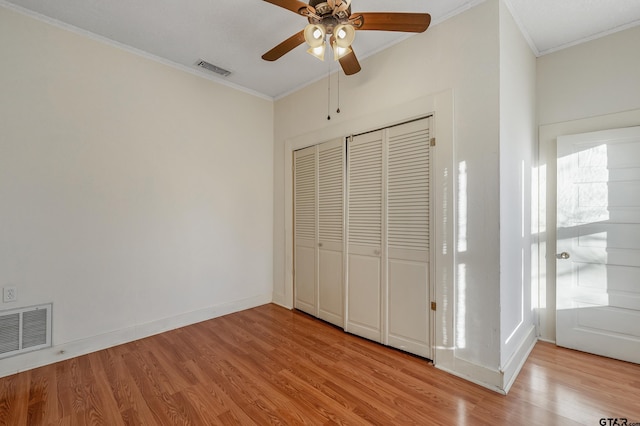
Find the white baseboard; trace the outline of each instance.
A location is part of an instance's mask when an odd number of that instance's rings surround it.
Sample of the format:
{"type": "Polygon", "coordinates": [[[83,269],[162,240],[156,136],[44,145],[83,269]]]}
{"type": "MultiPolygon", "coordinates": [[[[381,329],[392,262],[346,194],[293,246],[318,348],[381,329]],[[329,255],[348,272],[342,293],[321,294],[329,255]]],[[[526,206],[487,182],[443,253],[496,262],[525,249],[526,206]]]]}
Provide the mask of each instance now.
{"type": "Polygon", "coordinates": [[[536,334],[535,327],[532,325],[527,332],[521,341],[516,350],[502,370],[503,376],[503,390],[506,395],[515,381],[519,373],[538,340],[536,334]]]}
{"type": "Polygon", "coordinates": [[[3,377],[94,352],[147,337],[164,332],[266,304],[272,301],[272,294],[263,294],[239,300],[216,305],[203,309],[145,323],[75,341],[65,343],[41,350],[3,359],[0,365],[0,377],[3,377]]]}
{"type": "Polygon", "coordinates": [[[463,379],[501,394],[506,395],[505,391],[501,387],[500,382],[502,379],[502,375],[499,371],[476,365],[460,359],[456,359],[455,369],[439,365],[435,365],[436,368],[463,379]]]}
{"type": "Polygon", "coordinates": [[[537,342],[535,327],[531,326],[518,346],[515,352],[507,363],[504,369],[497,370],[471,362],[456,356],[454,350],[450,348],[436,348],[436,360],[435,367],[446,372],[504,395],[506,395],[515,381],[518,374],[524,365],[530,353],[537,342]]]}
{"type": "Polygon", "coordinates": [[[505,394],[502,388],[503,378],[503,374],[499,370],[477,364],[457,356],[454,348],[435,347],[435,367],[448,373],[499,393],[505,394]]]}
{"type": "Polygon", "coordinates": [[[280,306],[290,310],[293,309],[293,305],[292,307],[290,303],[287,303],[286,299],[285,294],[281,293],[275,293],[275,291],[272,295],[272,303],[276,304],[280,306]]]}

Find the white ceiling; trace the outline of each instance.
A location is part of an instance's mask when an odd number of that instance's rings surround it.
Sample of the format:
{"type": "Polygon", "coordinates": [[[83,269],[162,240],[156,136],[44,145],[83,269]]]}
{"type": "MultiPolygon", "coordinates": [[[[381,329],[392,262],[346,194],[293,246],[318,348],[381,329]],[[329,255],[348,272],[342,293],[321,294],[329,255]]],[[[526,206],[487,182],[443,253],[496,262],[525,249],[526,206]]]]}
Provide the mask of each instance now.
{"type": "MultiPolygon", "coordinates": [[[[0,5],[20,10],[47,20],[132,49],[160,60],[239,88],[271,98],[277,98],[317,80],[338,69],[338,64],[332,61],[320,62],[306,53],[302,45],[275,62],[261,60],[262,54],[303,28],[306,23],[305,18],[261,0],[101,0],[0,0],[0,5]],[[200,58],[232,72],[230,76],[222,78],[196,68],[194,64],[200,58]]],[[[640,24],[640,0],[505,0],[536,55],[541,55],[640,24]]],[[[433,26],[485,0],[352,0],[352,12],[381,11],[408,12],[427,12],[431,14],[433,26]]],[[[353,46],[359,60],[363,59],[410,36],[403,33],[359,31],[353,46]]]]}

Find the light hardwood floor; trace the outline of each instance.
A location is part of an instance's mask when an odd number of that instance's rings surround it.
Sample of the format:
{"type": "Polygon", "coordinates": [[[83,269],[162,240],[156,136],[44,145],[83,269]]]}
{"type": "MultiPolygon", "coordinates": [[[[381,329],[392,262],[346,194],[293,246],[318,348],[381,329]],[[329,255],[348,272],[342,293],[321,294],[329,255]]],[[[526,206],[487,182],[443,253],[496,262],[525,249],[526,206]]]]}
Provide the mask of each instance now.
{"type": "Polygon", "coordinates": [[[424,360],[347,334],[340,330],[303,314],[273,305],[266,305],[62,362],[0,379],[0,424],[13,425],[83,424],[200,425],[304,424],[457,425],[601,425],[601,418],[626,418],[628,423],[640,422],[640,366],[559,348],[547,343],[538,343],[508,396],[503,396],[440,371],[424,360]]]}

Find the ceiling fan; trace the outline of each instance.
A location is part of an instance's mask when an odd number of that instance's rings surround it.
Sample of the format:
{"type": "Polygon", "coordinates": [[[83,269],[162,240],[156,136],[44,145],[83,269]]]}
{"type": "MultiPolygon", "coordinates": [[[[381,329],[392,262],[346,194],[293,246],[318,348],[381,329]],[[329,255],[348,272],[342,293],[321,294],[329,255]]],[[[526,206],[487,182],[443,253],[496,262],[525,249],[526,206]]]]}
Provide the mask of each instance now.
{"type": "Polygon", "coordinates": [[[324,61],[327,37],[330,45],[333,49],[334,59],[340,62],[341,67],[346,75],[351,75],[360,71],[361,67],[351,45],[355,37],[355,30],[368,30],[410,32],[420,33],[426,31],[431,21],[431,16],[426,13],[369,12],[351,13],[351,0],[309,0],[309,4],[296,0],[263,0],[308,18],[309,23],[303,30],[295,34],[263,55],[262,59],[269,61],[274,61],[305,42],[310,46],[307,52],[324,61]]]}

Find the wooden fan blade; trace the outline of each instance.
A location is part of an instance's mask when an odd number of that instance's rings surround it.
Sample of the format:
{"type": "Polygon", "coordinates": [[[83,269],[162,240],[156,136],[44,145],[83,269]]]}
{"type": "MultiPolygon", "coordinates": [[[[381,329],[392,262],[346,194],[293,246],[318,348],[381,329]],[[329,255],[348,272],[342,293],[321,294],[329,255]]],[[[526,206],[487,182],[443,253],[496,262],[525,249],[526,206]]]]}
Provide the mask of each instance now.
{"type": "Polygon", "coordinates": [[[358,73],[361,69],[359,62],[355,54],[353,51],[338,60],[346,76],[347,75],[352,75],[358,73]]]}
{"type": "Polygon", "coordinates": [[[370,30],[389,31],[412,32],[418,33],[426,31],[430,24],[431,20],[430,14],[426,13],[403,13],[369,12],[363,13],[355,13],[350,17],[350,21],[355,22],[355,28],[358,30],[370,30]],[[362,24],[358,25],[360,21],[362,24]]]}
{"type": "Polygon", "coordinates": [[[263,55],[262,59],[269,61],[274,61],[278,59],[287,53],[305,42],[304,35],[304,30],[295,34],[272,49],[263,55]]]}
{"type": "Polygon", "coordinates": [[[308,4],[297,0],[263,0],[280,7],[287,9],[299,15],[301,9],[307,9],[308,4]]]}

